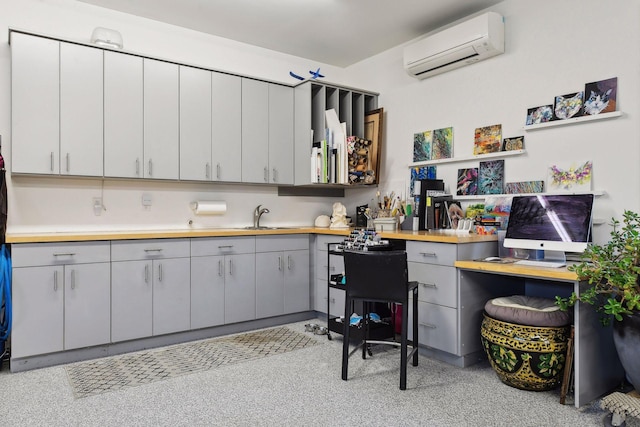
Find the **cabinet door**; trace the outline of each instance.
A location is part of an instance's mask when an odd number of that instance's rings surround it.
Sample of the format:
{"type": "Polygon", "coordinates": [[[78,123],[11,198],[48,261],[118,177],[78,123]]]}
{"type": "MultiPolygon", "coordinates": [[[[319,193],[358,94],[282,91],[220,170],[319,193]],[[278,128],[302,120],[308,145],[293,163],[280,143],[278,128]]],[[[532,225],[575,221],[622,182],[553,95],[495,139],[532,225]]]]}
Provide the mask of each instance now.
{"type": "Polygon", "coordinates": [[[241,182],[242,178],[241,168],[242,164],[242,79],[236,76],[212,72],[212,110],[212,177],[213,181],[241,182]]]}
{"type": "Polygon", "coordinates": [[[152,295],[153,291],[152,274],[152,261],[122,261],[111,263],[112,290],[111,295],[112,300],[111,309],[111,341],[116,342],[152,336],[152,295]]]}
{"type": "Polygon", "coordinates": [[[60,174],[66,175],[103,176],[103,50],[69,43],[60,43],[60,174]]]}
{"type": "Polygon", "coordinates": [[[310,289],[309,250],[302,250],[300,251],[288,251],[284,253],[284,313],[294,313],[309,310],[310,298],[310,289]]]}
{"type": "Polygon", "coordinates": [[[63,350],[63,327],[64,305],[63,266],[46,266],[44,267],[13,268],[12,286],[13,310],[11,342],[11,352],[13,358],[17,358],[60,351],[63,350]]]}
{"type": "Polygon", "coordinates": [[[153,334],[158,335],[182,331],[190,329],[190,258],[176,258],[174,259],[153,260],[153,334]]]}
{"type": "Polygon", "coordinates": [[[268,83],[242,78],[242,182],[259,183],[269,183],[268,148],[268,132],[269,128],[268,111],[269,104],[268,99],[269,94],[268,83]]]}
{"type": "Polygon", "coordinates": [[[179,88],[178,65],[175,64],[144,58],[144,167],[144,178],[167,179],[179,179],[179,134],[178,130],[179,112],[179,99],[178,92],[179,88]]]}
{"type": "Polygon", "coordinates": [[[180,139],[179,143],[180,149],[180,180],[195,180],[208,181],[212,179],[212,172],[211,155],[212,151],[211,144],[212,107],[211,100],[211,71],[190,67],[180,66],[180,89],[179,93],[180,99],[180,139]]]}
{"type": "Polygon", "coordinates": [[[104,51],[104,168],[105,176],[132,178],[142,177],[143,143],[143,65],[142,58],[109,51],[104,51]]]}
{"type": "Polygon", "coordinates": [[[59,174],[59,109],[60,105],[59,86],[59,42],[53,40],[12,32],[11,37],[11,87],[12,147],[11,172],[18,173],[59,174]]]}
{"type": "Polygon", "coordinates": [[[109,343],[111,326],[110,319],[111,315],[110,310],[110,263],[65,265],[64,318],[64,346],[65,350],[109,343]]]}
{"type": "Polygon", "coordinates": [[[265,318],[284,314],[284,283],[285,261],[283,252],[267,252],[256,254],[256,318],[265,318]]]}
{"type": "Polygon", "coordinates": [[[225,256],[225,323],[232,323],[256,319],[256,299],[255,254],[238,254],[240,255],[225,256]]]}
{"type": "MultiPolygon", "coordinates": [[[[293,184],[294,178],[294,101],[293,88],[269,83],[269,138],[268,142],[269,146],[269,173],[271,182],[279,184],[293,184]]],[[[309,161],[305,164],[308,165],[309,161]]]]}
{"type": "Polygon", "coordinates": [[[225,298],[224,280],[225,282],[225,261],[223,256],[204,256],[191,258],[191,328],[196,329],[220,325],[224,323],[225,298]]]}
{"type": "Polygon", "coordinates": [[[294,122],[295,144],[294,152],[295,158],[294,162],[295,166],[294,170],[295,174],[294,180],[295,185],[306,185],[311,184],[311,168],[309,160],[311,156],[313,143],[311,117],[312,119],[311,83],[307,82],[294,87],[294,96],[295,118],[294,122]]]}

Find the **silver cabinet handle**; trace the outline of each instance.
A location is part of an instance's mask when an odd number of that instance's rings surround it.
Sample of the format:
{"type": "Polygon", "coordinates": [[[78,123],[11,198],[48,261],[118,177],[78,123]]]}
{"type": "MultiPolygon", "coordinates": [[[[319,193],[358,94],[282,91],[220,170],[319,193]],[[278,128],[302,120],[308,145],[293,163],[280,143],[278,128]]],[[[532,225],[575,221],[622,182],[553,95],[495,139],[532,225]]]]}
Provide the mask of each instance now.
{"type": "Polygon", "coordinates": [[[282,263],[282,256],[278,256],[278,267],[279,271],[282,271],[283,268],[282,263]]]}
{"type": "Polygon", "coordinates": [[[277,176],[277,172],[276,168],[274,168],[272,169],[273,175],[273,182],[277,182],[278,181],[277,176]]]}
{"type": "Polygon", "coordinates": [[[435,257],[438,255],[434,252],[420,252],[420,254],[426,257],[435,257]]]}
{"type": "Polygon", "coordinates": [[[152,171],[152,161],[153,160],[149,159],[148,166],[149,176],[151,177],[153,176],[152,171]]]}
{"type": "Polygon", "coordinates": [[[288,254],[287,261],[287,267],[290,271],[291,270],[293,265],[292,261],[292,257],[289,255],[288,254]]]}
{"type": "Polygon", "coordinates": [[[136,158],[135,168],[135,172],[136,176],[140,176],[140,162],[139,158],[136,158]]]}
{"type": "Polygon", "coordinates": [[[53,286],[54,292],[58,290],[58,272],[56,271],[54,271],[54,288],[53,286]]]}
{"type": "Polygon", "coordinates": [[[209,162],[207,162],[205,168],[205,175],[206,179],[210,179],[210,166],[209,162]]]}
{"type": "Polygon", "coordinates": [[[70,287],[72,290],[75,289],[76,276],[76,272],[75,270],[71,270],[70,278],[71,280],[70,287]]]}
{"type": "Polygon", "coordinates": [[[335,298],[332,298],[324,297],[324,299],[330,301],[328,302],[334,303],[336,302],[335,298]]]}
{"type": "Polygon", "coordinates": [[[161,263],[159,263],[158,268],[158,278],[161,283],[163,279],[163,264],[161,263]]]}
{"type": "Polygon", "coordinates": [[[54,152],[51,152],[50,155],[50,169],[52,173],[54,170],[54,152]]]}
{"type": "Polygon", "coordinates": [[[233,274],[233,266],[231,258],[229,261],[229,275],[232,276],[233,274]]]}
{"type": "Polygon", "coordinates": [[[425,323],[419,323],[420,326],[424,326],[424,327],[432,329],[436,329],[436,325],[425,323]]]}
{"type": "Polygon", "coordinates": [[[145,283],[149,283],[149,266],[147,263],[145,266],[145,283]]]}
{"type": "Polygon", "coordinates": [[[233,248],[233,245],[220,245],[219,244],[218,249],[228,249],[233,248]]]}
{"type": "Polygon", "coordinates": [[[433,288],[433,289],[437,288],[437,285],[434,283],[419,283],[424,287],[429,288],[433,288]]]}
{"type": "Polygon", "coordinates": [[[219,260],[218,263],[218,273],[221,278],[224,274],[224,270],[223,272],[224,266],[224,262],[221,260],[219,260]]]}
{"type": "Polygon", "coordinates": [[[53,256],[56,257],[70,257],[75,256],[75,253],[54,253],[53,256]]]}
{"type": "Polygon", "coordinates": [[[269,182],[268,175],[268,168],[266,167],[264,167],[264,180],[265,182],[269,182]]]}
{"type": "Polygon", "coordinates": [[[66,169],[67,173],[70,172],[70,155],[68,152],[66,155],[66,169]]]}
{"type": "Polygon", "coordinates": [[[335,271],[335,266],[330,266],[324,265],[324,268],[326,268],[330,270],[331,271],[335,271]]]}
{"type": "Polygon", "coordinates": [[[221,179],[221,167],[220,163],[217,163],[216,168],[216,177],[217,179],[221,179]]]}
{"type": "Polygon", "coordinates": [[[152,248],[150,249],[144,249],[144,252],[147,253],[155,252],[158,253],[162,251],[164,249],[160,248],[152,248]]]}

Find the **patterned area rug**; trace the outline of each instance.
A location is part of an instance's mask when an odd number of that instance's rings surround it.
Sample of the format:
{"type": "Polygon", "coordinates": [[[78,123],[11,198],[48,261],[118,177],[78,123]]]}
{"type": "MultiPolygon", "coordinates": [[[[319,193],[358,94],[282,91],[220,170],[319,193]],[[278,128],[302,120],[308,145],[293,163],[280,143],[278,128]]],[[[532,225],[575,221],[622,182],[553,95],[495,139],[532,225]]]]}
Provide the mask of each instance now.
{"type": "Polygon", "coordinates": [[[278,327],[248,333],[181,344],[173,346],[70,364],[65,367],[75,398],[81,398],[188,374],[207,370],[220,366],[258,359],[272,355],[284,353],[318,344],[319,342],[312,336],[302,334],[286,327],[278,327]]]}

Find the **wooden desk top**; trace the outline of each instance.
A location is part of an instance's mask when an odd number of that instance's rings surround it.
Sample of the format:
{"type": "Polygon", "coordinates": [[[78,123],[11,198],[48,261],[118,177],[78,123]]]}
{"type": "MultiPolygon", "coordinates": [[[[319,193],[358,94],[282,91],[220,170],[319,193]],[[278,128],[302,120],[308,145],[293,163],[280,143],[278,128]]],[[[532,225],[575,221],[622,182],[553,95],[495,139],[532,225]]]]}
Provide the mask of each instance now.
{"type": "Polygon", "coordinates": [[[497,274],[557,280],[561,281],[574,282],[578,280],[575,273],[568,271],[566,267],[557,268],[549,267],[540,267],[520,265],[512,263],[505,263],[474,261],[456,261],[454,265],[459,269],[497,274]]]}
{"type": "MultiPolygon", "coordinates": [[[[336,229],[309,227],[291,227],[287,228],[252,230],[240,228],[202,228],[182,229],[150,230],[92,231],[80,232],[66,231],[60,232],[6,233],[6,243],[30,243],[116,240],[139,239],[171,238],[216,237],[255,236],[271,235],[308,234],[348,236],[351,229],[336,229]]],[[[411,241],[421,241],[459,244],[468,243],[497,241],[497,235],[477,235],[473,234],[459,235],[435,231],[411,231],[399,230],[392,232],[379,232],[382,239],[397,239],[411,241]]]]}

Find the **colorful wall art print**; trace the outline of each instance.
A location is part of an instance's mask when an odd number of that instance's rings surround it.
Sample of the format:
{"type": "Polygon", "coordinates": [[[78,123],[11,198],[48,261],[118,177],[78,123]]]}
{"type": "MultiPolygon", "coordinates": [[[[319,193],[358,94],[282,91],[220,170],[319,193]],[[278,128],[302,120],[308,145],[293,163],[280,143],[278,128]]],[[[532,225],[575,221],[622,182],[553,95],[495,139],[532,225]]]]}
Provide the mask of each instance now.
{"type": "Polygon", "coordinates": [[[464,169],[458,169],[457,182],[457,186],[456,195],[478,195],[478,168],[466,168],[464,169]]]}
{"type": "Polygon", "coordinates": [[[474,151],[473,155],[485,154],[494,152],[498,152],[501,150],[502,140],[501,124],[498,124],[475,129],[474,151]]]}
{"type": "Polygon", "coordinates": [[[578,191],[591,191],[592,165],[592,161],[585,162],[566,164],[554,164],[549,167],[547,181],[547,191],[569,191],[573,192],[578,191]]]}
{"type": "Polygon", "coordinates": [[[554,104],[554,120],[562,120],[581,116],[583,103],[584,94],[582,91],[576,93],[565,95],[556,96],[554,104]]]}
{"type": "Polygon", "coordinates": [[[416,162],[430,160],[432,150],[431,146],[432,142],[432,131],[423,131],[425,132],[415,133],[414,137],[413,161],[416,162]]]}
{"type": "Polygon", "coordinates": [[[538,193],[542,193],[544,190],[544,181],[531,181],[515,182],[505,183],[504,188],[504,194],[515,194],[538,193]]]}
{"type": "Polygon", "coordinates": [[[544,106],[534,107],[527,110],[526,125],[530,125],[543,123],[551,121],[553,118],[553,105],[546,105],[544,106]]]}
{"type": "Polygon", "coordinates": [[[491,194],[503,194],[504,172],[504,160],[495,160],[493,161],[488,161],[480,162],[479,166],[478,189],[478,194],[482,195],[491,194]]]}
{"type": "Polygon", "coordinates": [[[410,194],[414,195],[415,180],[428,179],[436,179],[436,173],[437,171],[436,166],[424,166],[422,167],[412,167],[410,170],[411,175],[410,178],[410,194]]]}
{"type": "Polygon", "coordinates": [[[432,139],[432,159],[439,159],[452,158],[453,154],[453,128],[451,127],[433,130],[432,139]]]}
{"type": "Polygon", "coordinates": [[[585,84],[585,97],[583,110],[585,115],[592,115],[616,111],[617,79],[617,77],[609,79],[585,84]]]}
{"type": "Polygon", "coordinates": [[[516,136],[518,137],[505,138],[503,141],[502,147],[502,151],[507,151],[520,150],[524,149],[524,136],[516,136]]]}

